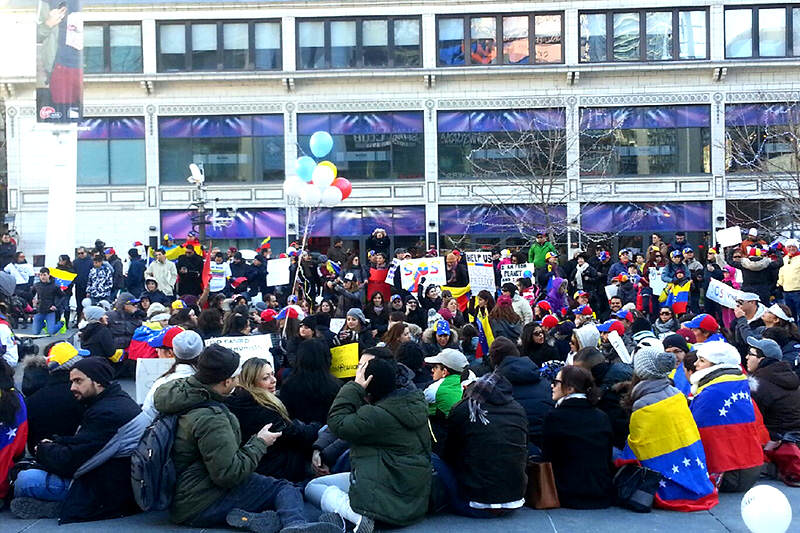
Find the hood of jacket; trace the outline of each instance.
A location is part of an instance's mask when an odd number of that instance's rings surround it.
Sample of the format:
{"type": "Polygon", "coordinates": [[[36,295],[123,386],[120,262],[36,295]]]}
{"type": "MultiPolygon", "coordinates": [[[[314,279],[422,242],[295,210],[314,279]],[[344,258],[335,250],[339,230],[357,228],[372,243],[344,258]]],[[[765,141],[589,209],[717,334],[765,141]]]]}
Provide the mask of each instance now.
{"type": "MultiPolygon", "coordinates": [[[[422,335],[422,342],[430,344],[436,344],[436,328],[432,327],[425,330],[422,335]]],[[[450,339],[448,343],[448,347],[457,347],[458,339],[458,334],[455,327],[451,327],[451,332],[450,339]]]]}
{"type": "Polygon", "coordinates": [[[594,324],[587,324],[579,328],[573,330],[573,334],[578,338],[581,348],[588,347],[596,347],[600,339],[600,332],[594,324]]]}
{"type": "Polygon", "coordinates": [[[771,260],[766,257],[756,257],[752,258],[744,257],[741,260],[742,267],[748,270],[753,271],[759,271],[767,269],[771,265],[771,260]]]}
{"type": "Polygon", "coordinates": [[[164,414],[175,414],[189,409],[198,404],[211,400],[222,402],[224,398],[201,383],[195,377],[191,377],[178,379],[166,383],[157,389],[154,398],[154,405],[157,410],[164,414]]]}
{"type": "Polygon", "coordinates": [[[538,383],[541,379],[539,369],[533,361],[527,357],[515,356],[508,356],[498,365],[497,372],[507,379],[512,384],[533,384],[538,383]]]}
{"type": "Polygon", "coordinates": [[[398,372],[396,382],[397,388],[412,391],[417,390],[417,387],[414,381],[416,373],[403,363],[397,362],[398,372]]]}
{"type": "Polygon", "coordinates": [[[770,359],[765,359],[757,369],[753,372],[752,376],[759,380],[767,381],[782,389],[790,391],[796,390],[800,385],[800,378],[786,362],[770,359]]]}
{"type": "Polygon", "coordinates": [[[424,396],[420,391],[414,390],[399,389],[379,401],[376,405],[388,412],[398,420],[400,424],[409,429],[415,429],[427,424],[428,420],[428,407],[424,396]]]}

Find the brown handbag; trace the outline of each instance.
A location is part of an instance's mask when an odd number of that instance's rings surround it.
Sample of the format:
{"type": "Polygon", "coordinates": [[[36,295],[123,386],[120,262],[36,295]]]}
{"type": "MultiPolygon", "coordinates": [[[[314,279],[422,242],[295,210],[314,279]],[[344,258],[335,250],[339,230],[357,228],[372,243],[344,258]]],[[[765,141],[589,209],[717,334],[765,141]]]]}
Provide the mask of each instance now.
{"type": "Polygon", "coordinates": [[[525,497],[525,502],[526,506],[537,509],[551,509],[560,507],[560,503],[555,483],[552,465],[550,462],[528,462],[526,472],[528,479],[525,497]]]}

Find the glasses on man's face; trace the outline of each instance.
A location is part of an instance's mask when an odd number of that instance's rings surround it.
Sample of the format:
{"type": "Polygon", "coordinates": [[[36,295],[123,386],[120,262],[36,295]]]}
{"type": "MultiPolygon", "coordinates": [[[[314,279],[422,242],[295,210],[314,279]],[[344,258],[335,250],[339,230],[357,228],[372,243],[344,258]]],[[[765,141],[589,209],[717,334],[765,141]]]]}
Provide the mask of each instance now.
{"type": "Polygon", "coordinates": [[[554,379],[551,383],[551,387],[553,387],[553,388],[557,385],[559,385],[563,383],[562,380],[556,379],[554,379]]]}
{"type": "Polygon", "coordinates": [[[540,336],[544,335],[544,334],[543,330],[537,330],[533,332],[533,336],[540,336]]]}
{"type": "Polygon", "coordinates": [[[671,316],[671,313],[667,311],[666,311],[658,313],[662,316],[671,316]]]}
{"type": "Polygon", "coordinates": [[[748,353],[748,355],[755,357],[759,357],[759,353],[754,350],[750,350],[748,353]]]}

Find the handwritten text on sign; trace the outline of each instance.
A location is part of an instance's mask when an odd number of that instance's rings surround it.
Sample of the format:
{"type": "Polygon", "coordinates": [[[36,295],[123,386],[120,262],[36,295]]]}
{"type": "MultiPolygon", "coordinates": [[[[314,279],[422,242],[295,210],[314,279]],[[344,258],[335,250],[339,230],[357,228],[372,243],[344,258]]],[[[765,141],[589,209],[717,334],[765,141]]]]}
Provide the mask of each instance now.
{"type": "Polygon", "coordinates": [[[401,281],[403,289],[407,290],[413,293],[417,291],[422,278],[425,277],[425,286],[433,284],[442,286],[446,284],[446,271],[444,258],[440,257],[411,259],[401,261],[400,267],[401,271],[401,281]]]}
{"type": "Polygon", "coordinates": [[[471,289],[474,294],[482,290],[486,290],[493,294],[496,288],[495,283],[494,270],[492,260],[492,254],[489,252],[465,252],[467,262],[467,266],[471,289]]]}
{"type": "Polygon", "coordinates": [[[738,290],[731,287],[713,278],[710,279],[708,288],[706,292],[706,298],[716,302],[723,306],[733,309],[737,307],[737,301],[740,297],[742,293],[738,290]]]}
{"type": "Polygon", "coordinates": [[[530,278],[535,284],[535,265],[532,263],[525,263],[521,264],[510,264],[501,266],[501,285],[507,283],[515,283],[519,279],[526,277],[530,278]]]}
{"type": "Polygon", "coordinates": [[[240,358],[239,367],[236,373],[241,370],[241,365],[248,359],[255,357],[267,359],[274,368],[273,356],[270,351],[272,347],[271,339],[270,335],[251,335],[253,336],[230,337],[223,337],[213,338],[206,341],[206,346],[213,344],[217,344],[230,349],[237,353],[240,358]]]}
{"type": "Polygon", "coordinates": [[[331,366],[330,371],[332,375],[338,378],[349,378],[355,376],[359,359],[358,348],[358,343],[351,343],[341,346],[331,348],[331,366]]]}

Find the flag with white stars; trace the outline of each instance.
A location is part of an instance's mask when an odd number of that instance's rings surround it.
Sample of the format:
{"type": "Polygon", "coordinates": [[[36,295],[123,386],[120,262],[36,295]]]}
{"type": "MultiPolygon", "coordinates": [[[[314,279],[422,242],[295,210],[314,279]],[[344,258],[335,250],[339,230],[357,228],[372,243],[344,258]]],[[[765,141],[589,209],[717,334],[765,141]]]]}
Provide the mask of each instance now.
{"type": "MultiPolygon", "coordinates": [[[[20,399],[20,408],[17,414],[13,425],[7,425],[0,422],[0,472],[8,472],[15,460],[22,456],[24,452],[28,434],[27,417],[27,413],[24,401],[19,393],[13,392],[19,395],[20,399]]],[[[4,498],[8,492],[9,486],[7,475],[0,477],[0,498],[4,498]]],[[[2,394],[8,394],[4,390],[2,394]]]]}
{"type": "Polygon", "coordinates": [[[708,471],[714,473],[718,473],[761,465],[764,461],[762,447],[763,424],[756,415],[754,404],[750,396],[749,384],[746,376],[739,372],[734,374],[728,373],[717,376],[700,386],[691,403],[691,411],[699,430],[708,460],[708,471]]]}

